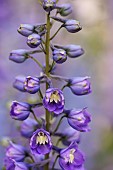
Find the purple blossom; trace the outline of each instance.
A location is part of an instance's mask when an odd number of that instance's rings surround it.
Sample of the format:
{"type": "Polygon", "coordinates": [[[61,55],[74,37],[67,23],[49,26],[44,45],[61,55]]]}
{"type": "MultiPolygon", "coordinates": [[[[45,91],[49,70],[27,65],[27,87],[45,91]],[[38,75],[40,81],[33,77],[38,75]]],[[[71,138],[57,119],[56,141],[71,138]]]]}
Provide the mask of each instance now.
{"type": "Polygon", "coordinates": [[[33,154],[42,154],[44,155],[50,152],[52,148],[51,138],[50,137],[50,133],[46,131],[43,129],[39,129],[34,132],[32,138],[31,136],[30,144],[31,150],[33,154]]]}
{"type": "Polygon", "coordinates": [[[40,82],[38,78],[34,77],[28,76],[25,81],[24,84],[24,89],[29,93],[33,94],[39,91],[40,87],[40,82]]]}
{"type": "Polygon", "coordinates": [[[46,109],[51,112],[54,112],[55,114],[59,114],[63,112],[64,106],[64,99],[63,92],[60,90],[56,88],[50,88],[46,90],[46,92],[45,96],[43,100],[43,104],[46,109]]]}
{"type": "Polygon", "coordinates": [[[27,119],[30,113],[31,107],[32,106],[27,103],[20,102],[14,101],[13,101],[11,106],[10,115],[13,119],[22,121],[23,120],[27,119]]]}
{"type": "Polygon", "coordinates": [[[27,138],[31,138],[33,134],[33,133],[39,126],[35,120],[30,118],[29,118],[24,121],[23,122],[21,125],[21,129],[20,129],[22,136],[26,137],[27,138]]]}
{"type": "Polygon", "coordinates": [[[91,89],[90,84],[89,77],[77,77],[79,78],[75,78],[69,79],[68,84],[68,86],[75,95],[85,95],[91,93],[91,89]]]}
{"type": "Polygon", "coordinates": [[[60,154],[59,163],[62,169],[65,170],[84,170],[83,166],[84,162],[84,157],[82,153],[78,148],[76,143],[72,143],[68,148],[61,150],[60,154]]]}
{"type": "Polygon", "coordinates": [[[58,13],[62,16],[68,16],[71,12],[72,14],[72,8],[70,4],[60,4],[62,5],[57,5],[57,13],[58,13]]]}
{"type": "Polygon", "coordinates": [[[27,37],[28,36],[32,34],[34,30],[35,26],[34,25],[26,24],[21,24],[19,28],[17,30],[20,34],[27,37]]]}
{"type": "Polygon", "coordinates": [[[75,33],[81,30],[82,28],[79,22],[79,21],[71,19],[70,19],[66,20],[66,21],[63,26],[65,27],[67,31],[71,33],[75,33]]]}
{"type": "Polygon", "coordinates": [[[29,50],[21,49],[17,49],[19,50],[12,50],[10,54],[9,59],[17,63],[23,63],[27,58],[28,60],[28,56],[29,50]]]}
{"type": "Polygon", "coordinates": [[[27,39],[27,42],[28,46],[32,47],[30,48],[35,48],[39,46],[41,43],[41,39],[40,35],[36,34],[37,33],[32,33],[34,34],[29,35],[27,39]]]}
{"type": "Polygon", "coordinates": [[[23,161],[26,156],[27,152],[25,148],[23,146],[15,144],[12,142],[10,142],[10,144],[8,148],[7,149],[6,153],[6,157],[13,159],[16,161],[23,161]]]}
{"type": "Polygon", "coordinates": [[[49,12],[53,10],[54,8],[55,10],[56,4],[56,0],[43,0],[43,7],[45,11],[49,12]]]}
{"type": "Polygon", "coordinates": [[[71,127],[79,131],[84,132],[90,131],[89,125],[88,125],[91,121],[91,115],[87,112],[86,108],[79,110],[73,109],[68,112],[67,115],[68,122],[71,127]]]}
{"type": "Polygon", "coordinates": [[[67,59],[67,55],[65,50],[61,49],[54,49],[53,54],[53,59],[56,63],[60,64],[64,63],[67,59]]]}

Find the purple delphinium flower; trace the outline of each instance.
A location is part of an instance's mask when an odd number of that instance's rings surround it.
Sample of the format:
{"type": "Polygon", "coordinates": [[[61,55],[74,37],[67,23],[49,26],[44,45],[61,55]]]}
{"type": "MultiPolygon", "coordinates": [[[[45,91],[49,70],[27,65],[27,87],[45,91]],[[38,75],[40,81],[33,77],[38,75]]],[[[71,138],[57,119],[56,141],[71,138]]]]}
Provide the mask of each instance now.
{"type": "Polygon", "coordinates": [[[53,54],[53,59],[56,63],[60,64],[64,63],[67,59],[67,55],[65,50],[61,49],[54,49],[53,54]]]}
{"type": "Polygon", "coordinates": [[[14,84],[13,82],[13,87],[20,91],[25,92],[27,91],[24,89],[24,83],[26,78],[23,76],[17,76],[15,79],[14,84]]]}
{"type": "Polygon", "coordinates": [[[50,152],[52,148],[51,137],[50,138],[50,133],[46,131],[43,129],[39,129],[34,132],[32,138],[31,136],[30,145],[32,153],[37,154],[42,154],[44,155],[50,152]]]}
{"type": "Polygon", "coordinates": [[[34,77],[28,76],[25,81],[24,84],[24,89],[29,93],[33,94],[39,91],[40,87],[40,82],[38,78],[34,77]]]}
{"type": "Polygon", "coordinates": [[[36,34],[37,33],[32,33],[34,34],[29,35],[27,39],[27,42],[28,46],[32,47],[30,48],[35,48],[39,46],[41,43],[41,39],[40,35],[36,34]]]}
{"type": "Polygon", "coordinates": [[[63,92],[60,90],[56,88],[50,88],[46,90],[46,92],[45,96],[43,100],[43,104],[46,109],[51,112],[54,112],[55,114],[59,114],[63,112],[64,106],[64,99],[63,92]]]}
{"type": "Polygon", "coordinates": [[[21,24],[19,28],[17,30],[20,34],[27,37],[28,36],[32,34],[34,30],[35,26],[34,25],[26,24],[21,24]]]}
{"type": "Polygon", "coordinates": [[[10,142],[10,144],[7,149],[6,152],[6,157],[13,159],[16,161],[23,161],[27,154],[27,150],[22,146],[17,144],[15,144],[12,142],[10,142]]]}
{"type": "Polygon", "coordinates": [[[23,120],[27,119],[30,113],[31,107],[31,105],[30,104],[21,102],[13,101],[11,106],[10,115],[13,119],[22,121],[23,120]]]}
{"type": "Polygon", "coordinates": [[[65,27],[67,31],[71,33],[75,33],[81,30],[82,28],[79,22],[79,21],[71,19],[70,19],[66,20],[66,21],[63,26],[64,27],[65,27]]]}
{"type": "Polygon", "coordinates": [[[68,84],[68,86],[71,90],[73,94],[78,95],[85,95],[91,93],[91,89],[90,84],[89,77],[77,77],[79,78],[75,78],[69,79],[68,84]]]}
{"type": "Polygon", "coordinates": [[[84,168],[82,168],[84,163],[84,157],[82,153],[78,148],[76,143],[71,143],[69,147],[60,151],[60,155],[59,162],[60,165],[63,170],[84,170],[84,168]]]}
{"type": "Polygon", "coordinates": [[[9,59],[17,63],[23,63],[27,58],[28,60],[28,56],[29,50],[21,49],[17,49],[19,50],[12,50],[10,54],[9,59]]]}
{"type": "Polygon", "coordinates": [[[72,8],[70,4],[60,4],[62,5],[57,5],[57,13],[58,13],[62,16],[68,16],[71,12],[72,14],[72,8]]]}
{"type": "Polygon", "coordinates": [[[21,125],[21,129],[20,129],[22,136],[26,137],[27,138],[31,138],[33,134],[33,133],[39,126],[35,120],[30,118],[29,118],[24,121],[23,122],[21,125]]]}
{"type": "Polygon", "coordinates": [[[43,0],[43,7],[45,11],[49,12],[53,10],[54,8],[55,10],[56,4],[56,0],[43,0]]]}
{"type": "Polygon", "coordinates": [[[89,124],[91,121],[91,116],[86,109],[86,108],[79,110],[73,109],[69,111],[67,111],[67,119],[70,126],[75,129],[79,131],[84,132],[90,131],[89,124]]]}

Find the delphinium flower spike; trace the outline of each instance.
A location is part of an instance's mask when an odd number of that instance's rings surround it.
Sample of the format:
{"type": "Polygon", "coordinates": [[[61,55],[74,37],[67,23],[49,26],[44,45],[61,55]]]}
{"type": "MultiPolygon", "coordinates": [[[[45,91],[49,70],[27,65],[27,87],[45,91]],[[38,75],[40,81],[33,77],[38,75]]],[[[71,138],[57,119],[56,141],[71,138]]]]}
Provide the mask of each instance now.
{"type": "Polygon", "coordinates": [[[32,76],[17,76],[12,86],[21,92],[26,92],[28,96],[35,96],[36,100],[34,102],[26,98],[28,102],[19,102],[15,100],[11,103],[10,116],[14,119],[21,122],[18,128],[22,137],[23,137],[28,141],[24,143],[24,146],[13,139],[12,141],[6,150],[6,155],[4,165],[6,170],[60,170],[60,168],[64,170],[85,170],[84,165],[84,154],[80,151],[78,146],[81,140],[80,137],[81,133],[88,132],[90,131],[89,124],[91,121],[91,114],[87,110],[85,106],[83,109],[65,109],[65,100],[64,88],[68,86],[74,95],[80,96],[85,95],[91,93],[91,87],[90,80],[88,76],[84,77],[73,77],[75,78],[64,77],[60,75],[56,75],[55,72],[57,68],[56,65],[60,64],[60,65],[67,61],[70,57],[74,60],[84,54],[84,49],[80,45],[72,44],[68,45],[66,44],[64,45],[54,44],[54,37],[56,37],[63,26],[69,33],[75,33],[79,32],[82,28],[79,21],[73,19],[65,18],[72,12],[72,8],[70,4],[61,4],[57,3],[61,0],[38,0],[41,6],[42,10],[44,10],[46,16],[46,20],[42,23],[36,24],[21,24],[17,31],[26,38],[27,45],[31,50],[24,49],[14,50],[10,53],[9,59],[17,63],[22,63],[29,59],[33,60],[41,70],[40,73],[32,76]],[[53,35],[51,35],[51,30],[53,25],[56,21],[61,23],[61,25],[53,35]],[[56,86],[58,85],[53,83],[53,79],[60,80],[65,84],[59,88],[56,86]],[[45,58],[45,62],[41,63],[38,61],[39,53],[43,54],[45,58]],[[63,121],[65,125],[66,119],[68,123],[67,127],[59,131],[60,124],[61,125],[63,121]],[[38,107],[43,107],[41,114],[38,107]],[[59,143],[61,142],[63,148],[59,148],[59,143]],[[56,163],[59,158],[59,167],[56,163]],[[34,58],[33,54],[38,54],[34,58]],[[32,50],[34,48],[37,50],[32,50]]]}

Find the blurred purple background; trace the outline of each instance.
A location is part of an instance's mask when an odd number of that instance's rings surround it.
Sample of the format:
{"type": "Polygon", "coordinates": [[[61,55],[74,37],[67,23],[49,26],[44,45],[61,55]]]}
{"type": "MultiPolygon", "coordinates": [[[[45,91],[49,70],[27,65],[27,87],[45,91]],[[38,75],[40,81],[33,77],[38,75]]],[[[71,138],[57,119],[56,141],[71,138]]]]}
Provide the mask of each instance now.
{"type": "MultiPolygon", "coordinates": [[[[71,59],[67,62],[62,65],[58,66],[57,74],[68,76],[85,76],[87,75],[91,77],[92,87],[93,93],[90,95],[82,97],[77,97],[72,94],[69,89],[65,89],[64,92],[66,100],[66,106],[69,108],[74,107],[81,108],[87,106],[89,111],[92,115],[92,124],[91,122],[92,131],[86,134],[86,133],[82,135],[82,141],[80,146],[86,155],[86,165],[87,170],[113,170],[113,103],[112,105],[113,97],[113,54],[113,38],[112,34],[113,26],[113,0],[62,0],[61,3],[65,2],[69,2],[72,4],[74,11],[69,17],[79,20],[83,26],[83,30],[76,34],[68,34],[64,28],[59,34],[53,41],[55,43],[65,44],[78,44],[82,46],[86,51],[85,55],[75,60],[71,59]]],[[[17,33],[17,29],[21,23],[28,23],[35,24],[39,23],[44,22],[45,18],[44,13],[39,5],[36,0],[0,0],[0,85],[1,89],[0,96],[0,137],[7,136],[12,136],[12,131],[15,135],[15,127],[16,123],[9,117],[8,103],[13,100],[26,100],[26,95],[13,89],[12,84],[14,80],[17,75],[38,75],[39,71],[36,66],[36,64],[31,61],[27,61],[22,64],[17,64],[10,61],[8,59],[9,54],[11,50],[16,49],[23,48],[30,49],[26,44],[26,38],[21,36],[17,33]]],[[[0,146],[0,167],[2,166],[4,153],[4,148],[0,146]]],[[[30,97],[32,98],[32,94],[30,97]]],[[[43,56],[39,57],[42,58],[43,56]]]]}

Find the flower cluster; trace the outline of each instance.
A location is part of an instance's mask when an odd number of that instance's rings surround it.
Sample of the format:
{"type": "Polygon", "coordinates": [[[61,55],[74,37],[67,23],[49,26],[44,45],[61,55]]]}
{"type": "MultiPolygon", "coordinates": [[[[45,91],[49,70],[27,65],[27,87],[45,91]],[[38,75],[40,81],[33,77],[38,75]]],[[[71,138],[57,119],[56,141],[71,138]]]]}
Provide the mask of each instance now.
{"type": "Polygon", "coordinates": [[[90,131],[89,123],[91,122],[91,116],[86,107],[81,109],[74,108],[69,110],[65,108],[65,100],[63,92],[64,88],[68,87],[74,95],[80,96],[85,95],[91,93],[90,77],[75,77],[71,78],[65,77],[59,75],[55,75],[56,65],[64,63],[69,58],[74,59],[84,54],[83,48],[79,45],[72,44],[70,45],[56,45],[52,43],[54,38],[63,27],[70,33],[76,33],[82,29],[80,24],[77,20],[62,18],[68,15],[72,12],[72,8],[70,4],[65,4],[59,5],[57,0],[41,0],[40,3],[42,7],[45,11],[47,17],[46,22],[41,24],[35,25],[25,24],[21,24],[18,29],[18,33],[25,37],[28,47],[33,48],[38,48],[35,50],[28,50],[24,49],[14,50],[10,53],[9,59],[17,63],[23,63],[28,59],[32,59],[38,66],[41,70],[41,74],[34,76],[17,76],[13,84],[13,87],[22,92],[33,94],[37,93],[38,95],[37,101],[34,103],[21,102],[17,101],[13,101],[11,105],[10,114],[11,118],[21,122],[19,130],[22,137],[29,139],[30,142],[24,147],[20,145],[10,141],[9,145],[6,150],[6,155],[4,163],[6,170],[31,170],[35,169],[44,170],[53,170],[60,167],[64,170],[85,170],[84,165],[85,158],[83,153],[78,146],[80,142],[80,136],[81,132],[86,132],[90,131]],[[36,53],[43,53],[45,57],[45,63],[43,64],[39,62],[37,58],[32,55],[36,53]],[[53,25],[55,21],[60,22],[61,26],[51,37],[51,30],[53,25]],[[59,80],[64,82],[63,86],[59,90],[59,88],[53,86],[53,79],[59,80]],[[61,124],[65,117],[70,127],[64,127],[64,130],[61,132],[58,131],[61,124]],[[42,115],[35,113],[35,107],[43,107],[45,111],[42,115]],[[60,148],[59,145],[60,141],[65,148],[60,148]],[[57,159],[59,159],[59,167],[56,166],[57,159]],[[52,54],[51,59],[53,64],[50,64],[50,54],[52,54]],[[51,13],[51,11],[55,10],[55,16],[52,15],[54,12],[51,13]],[[45,90],[41,87],[45,85],[45,90]]]}

